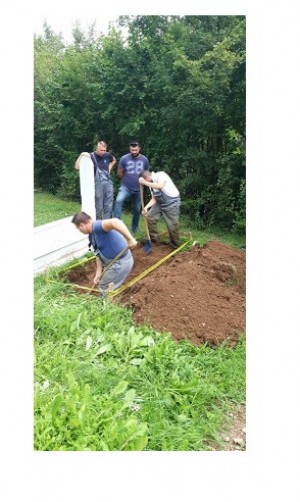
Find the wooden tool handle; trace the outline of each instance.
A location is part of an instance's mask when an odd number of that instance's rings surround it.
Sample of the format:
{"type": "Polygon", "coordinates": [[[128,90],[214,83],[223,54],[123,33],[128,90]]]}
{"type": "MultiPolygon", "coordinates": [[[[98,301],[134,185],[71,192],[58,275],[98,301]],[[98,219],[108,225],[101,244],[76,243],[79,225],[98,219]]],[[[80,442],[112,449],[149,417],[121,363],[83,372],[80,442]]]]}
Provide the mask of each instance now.
{"type": "Polygon", "coordinates": [[[112,265],[130,248],[127,245],[125,248],[114,257],[104,269],[101,274],[100,279],[101,280],[103,276],[112,265]]]}
{"type": "MultiPolygon", "coordinates": [[[[144,219],[145,223],[145,226],[147,237],[149,241],[151,240],[150,237],[148,226],[147,218],[146,215],[143,214],[144,219]]],[[[140,183],[140,194],[142,210],[144,210],[144,201],[143,194],[144,196],[143,187],[140,183]]]]}

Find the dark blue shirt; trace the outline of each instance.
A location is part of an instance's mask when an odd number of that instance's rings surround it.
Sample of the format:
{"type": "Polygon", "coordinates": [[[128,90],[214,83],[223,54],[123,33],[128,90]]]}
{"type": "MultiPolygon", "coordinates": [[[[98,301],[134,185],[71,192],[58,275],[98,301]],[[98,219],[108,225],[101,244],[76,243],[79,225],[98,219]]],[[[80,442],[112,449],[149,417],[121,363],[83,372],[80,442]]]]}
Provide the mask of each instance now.
{"type": "MultiPolygon", "coordinates": [[[[98,249],[104,257],[109,260],[115,258],[121,251],[127,247],[127,242],[124,236],[114,229],[107,232],[103,229],[101,220],[96,220],[93,224],[93,231],[90,235],[90,240],[94,249],[96,256],[98,249]]],[[[129,253],[127,252],[121,257],[124,257],[129,253]]]]}
{"type": "Polygon", "coordinates": [[[144,170],[149,170],[150,167],[148,159],[144,155],[140,154],[136,157],[129,153],[123,156],[122,156],[119,162],[119,167],[123,169],[123,175],[121,183],[125,186],[130,190],[135,191],[139,191],[140,189],[139,178],[144,170]]]}
{"type": "Polygon", "coordinates": [[[92,160],[94,164],[95,172],[95,176],[98,168],[101,173],[99,174],[104,174],[105,178],[109,178],[109,166],[110,162],[112,162],[114,158],[112,154],[109,152],[104,153],[103,156],[98,156],[94,151],[91,155],[92,160]]]}

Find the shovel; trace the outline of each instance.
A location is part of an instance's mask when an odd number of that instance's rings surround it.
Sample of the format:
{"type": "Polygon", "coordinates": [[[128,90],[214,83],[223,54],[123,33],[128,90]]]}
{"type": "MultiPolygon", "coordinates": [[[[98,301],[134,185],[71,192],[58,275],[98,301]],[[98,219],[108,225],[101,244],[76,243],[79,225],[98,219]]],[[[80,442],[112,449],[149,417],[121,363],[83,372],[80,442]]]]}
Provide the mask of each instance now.
{"type": "MultiPolygon", "coordinates": [[[[127,246],[113,258],[104,269],[101,274],[100,276],[99,283],[104,275],[113,264],[129,249],[129,247],[127,246]]],[[[96,285],[94,285],[91,290],[90,293],[97,290],[98,286],[96,285]]]]}
{"type": "MultiPolygon", "coordinates": [[[[152,250],[151,241],[149,233],[148,226],[147,218],[143,213],[145,223],[145,227],[147,236],[147,240],[144,245],[144,250],[146,254],[149,254],[152,250]]],[[[142,210],[144,210],[144,198],[143,187],[144,186],[140,185],[140,194],[142,210]]]]}

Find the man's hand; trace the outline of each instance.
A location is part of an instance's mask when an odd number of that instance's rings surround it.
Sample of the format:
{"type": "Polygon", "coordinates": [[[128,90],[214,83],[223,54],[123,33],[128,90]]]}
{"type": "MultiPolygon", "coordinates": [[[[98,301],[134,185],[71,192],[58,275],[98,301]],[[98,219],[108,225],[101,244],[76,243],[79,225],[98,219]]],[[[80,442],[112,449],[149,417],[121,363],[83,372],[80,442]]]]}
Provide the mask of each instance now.
{"type": "Polygon", "coordinates": [[[147,214],[147,209],[145,208],[142,209],[142,213],[145,217],[147,214]]]}
{"type": "Polygon", "coordinates": [[[75,169],[80,170],[80,161],[82,156],[85,156],[91,158],[90,154],[87,152],[82,152],[78,158],[77,159],[75,163],[75,169]]]}
{"type": "Polygon", "coordinates": [[[101,274],[97,272],[93,280],[94,285],[98,285],[100,281],[100,276],[101,274]]]}
{"type": "Polygon", "coordinates": [[[129,249],[132,249],[136,247],[138,243],[136,239],[134,238],[132,238],[128,240],[128,245],[129,249]]]}

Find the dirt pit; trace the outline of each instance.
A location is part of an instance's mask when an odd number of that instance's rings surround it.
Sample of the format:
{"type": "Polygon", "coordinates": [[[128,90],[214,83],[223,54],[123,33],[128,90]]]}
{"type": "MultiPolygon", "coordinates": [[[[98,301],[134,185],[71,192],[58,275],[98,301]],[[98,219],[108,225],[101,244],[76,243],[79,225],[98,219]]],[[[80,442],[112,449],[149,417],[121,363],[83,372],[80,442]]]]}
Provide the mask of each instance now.
{"type": "MultiPolygon", "coordinates": [[[[246,286],[245,252],[218,241],[211,241],[203,247],[196,245],[187,250],[179,252],[121,293],[110,299],[114,302],[130,307],[133,312],[133,318],[136,324],[148,323],[157,331],[171,333],[175,340],[187,339],[195,345],[206,343],[212,346],[217,346],[226,340],[230,345],[236,345],[241,334],[245,332],[246,306],[245,292],[246,286]]],[[[173,251],[168,245],[152,243],[152,251],[147,256],[141,243],[133,250],[134,267],[126,282],[130,281],[173,251]]],[[[67,273],[67,280],[80,286],[91,288],[95,271],[95,261],[93,260],[71,270],[67,273]]],[[[77,288],[79,292],[93,294],[89,291],[77,288]]]]}

